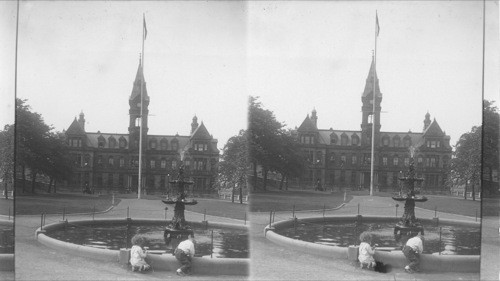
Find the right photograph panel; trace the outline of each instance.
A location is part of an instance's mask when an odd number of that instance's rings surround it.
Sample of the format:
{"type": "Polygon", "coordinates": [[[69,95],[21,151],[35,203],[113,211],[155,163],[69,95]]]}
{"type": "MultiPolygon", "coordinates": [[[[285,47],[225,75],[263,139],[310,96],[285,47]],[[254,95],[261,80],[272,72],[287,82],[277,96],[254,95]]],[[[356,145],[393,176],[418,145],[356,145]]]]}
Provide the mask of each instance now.
{"type": "Polygon", "coordinates": [[[258,280],[498,280],[499,244],[498,122],[499,64],[499,43],[498,2],[469,1],[431,2],[427,1],[319,2],[272,2],[257,1],[248,3],[248,26],[247,35],[249,111],[248,120],[249,166],[248,175],[250,217],[252,229],[250,241],[252,263],[250,279],[258,280]]]}

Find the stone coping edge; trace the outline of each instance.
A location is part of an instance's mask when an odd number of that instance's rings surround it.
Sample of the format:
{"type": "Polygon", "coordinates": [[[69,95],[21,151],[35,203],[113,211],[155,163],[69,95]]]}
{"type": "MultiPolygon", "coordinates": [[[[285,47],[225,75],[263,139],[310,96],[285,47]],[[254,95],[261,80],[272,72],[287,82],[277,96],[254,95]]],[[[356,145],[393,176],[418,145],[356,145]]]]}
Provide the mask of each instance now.
{"type": "MultiPolygon", "coordinates": [[[[0,254],[0,271],[14,271],[15,266],[14,263],[14,254],[6,253],[8,254],[0,254]]],[[[0,218],[0,225],[13,226],[13,221],[11,220],[1,220],[0,218]]]]}
{"type": "Polygon", "coordinates": [[[14,262],[14,254],[0,254],[0,271],[14,271],[15,267],[14,262]]]}
{"type": "MultiPolygon", "coordinates": [[[[120,223],[126,222],[128,219],[96,219],[94,220],[77,220],[69,222],[64,221],[50,224],[36,230],[36,239],[42,244],[50,248],[70,254],[101,261],[114,262],[119,266],[120,252],[119,250],[100,249],[71,243],[55,239],[44,234],[49,231],[64,227],[65,223],[78,224],[102,224],[111,222],[120,223]]],[[[208,275],[230,275],[247,276],[249,272],[250,259],[226,258],[199,258],[195,257],[193,261],[193,274],[208,275]]],[[[181,265],[172,254],[161,254],[163,255],[150,254],[148,257],[149,261],[155,270],[164,271],[174,271],[181,265]]],[[[209,222],[209,226],[241,229],[246,230],[249,228],[244,225],[237,225],[226,223],[221,223],[209,222]]],[[[150,223],[166,223],[162,220],[144,219],[129,219],[128,221],[132,223],[139,223],[143,222],[150,223]]],[[[190,224],[202,225],[205,223],[194,223],[190,222],[190,224]]]]}
{"type": "MultiPolygon", "coordinates": [[[[348,258],[348,247],[328,246],[290,238],[275,233],[274,230],[292,226],[294,222],[292,218],[290,220],[276,222],[265,227],[264,234],[267,239],[281,246],[289,247],[293,249],[315,255],[337,259],[338,258],[348,258]]],[[[421,257],[421,267],[422,271],[449,272],[467,272],[478,273],[480,270],[480,255],[439,255],[423,254],[421,257]]],[[[395,267],[403,268],[408,263],[401,250],[387,252],[385,251],[376,251],[374,256],[376,260],[395,267]]],[[[356,218],[375,220],[394,220],[396,223],[400,218],[389,216],[329,216],[323,219],[328,220],[334,219],[339,221],[358,219],[356,218]]],[[[446,219],[439,219],[441,223],[473,225],[481,226],[479,222],[475,222],[446,219]]],[[[299,219],[302,221],[315,222],[322,222],[323,218],[313,217],[299,219]]],[[[422,221],[433,221],[433,219],[419,219],[422,221]]]]}

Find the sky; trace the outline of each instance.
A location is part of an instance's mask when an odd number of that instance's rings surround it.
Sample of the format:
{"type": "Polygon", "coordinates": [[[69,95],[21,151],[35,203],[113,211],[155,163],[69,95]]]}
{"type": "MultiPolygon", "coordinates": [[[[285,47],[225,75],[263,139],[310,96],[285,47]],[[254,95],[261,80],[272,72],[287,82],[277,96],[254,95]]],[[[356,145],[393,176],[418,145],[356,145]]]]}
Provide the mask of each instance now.
{"type": "MultiPolygon", "coordinates": [[[[249,24],[248,91],[250,95],[257,96],[264,107],[273,111],[277,119],[283,122],[290,128],[298,127],[312,110],[316,108],[319,129],[360,130],[361,118],[361,100],[372,59],[372,51],[375,47],[375,18],[378,13],[380,31],[377,39],[376,62],[380,88],[383,95],[381,122],[381,130],[391,132],[422,132],[424,116],[428,112],[451,138],[450,144],[454,145],[461,135],[481,123],[482,23],[482,1],[350,1],[324,1],[312,2],[288,1],[268,2],[256,1],[249,4],[249,24]]],[[[499,100],[499,43],[498,2],[487,1],[485,98],[499,100]]]]}
{"type": "MultiPolygon", "coordinates": [[[[188,134],[193,115],[204,122],[209,132],[219,140],[219,148],[246,126],[248,95],[258,96],[264,107],[273,111],[277,119],[290,128],[298,127],[313,109],[317,109],[319,129],[359,130],[361,122],[361,100],[375,45],[375,11],[379,15],[380,32],[377,41],[377,73],[383,97],[381,122],[383,131],[421,131],[425,114],[429,113],[450,136],[452,145],[473,126],[481,124],[482,22],[483,1],[251,1],[247,2],[211,1],[63,1],[20,1],[17,97],[27,99],[32,110],[42,114],[46,123],[52,125],[57,132],[67,129],[75,117],[84,111],[87,132],[126,133],[128,125],[128,101],[137,70],[142,44],[142,18],[145,13],[148,33],[145,43],[144,73],[150,99],[149,134],[188,134]]],[[[0,46],[0,95],[2,102],[0,110],[0,126],[13,122],[16,21],[16,1],[0,1],[0,36],[7,39],[0,46]]],[[[498,1],[486,1],[486,33],[485,98],[498,101],[500,69],[499,10],[498,1]]]]}
{"type": "MultiPolygon", "coordinates": [[[[128,102],[138,67],[142,46],[143,12],[146,18],[147,36],[144,47],[144,75],[150,100],[149,111],[149,134],[189,135],[193,116],[197,116],[199,123],[203,122],[211,135],[219,140],[218,147],[222,148],[228,139],[246,127],[247,107],[248,96],[245,85],[246,61],[246,4],[242,2],[194,2],[154,1],[150,2],[102,1],[21,1],[19,19],[18,64],[18,79],[17,98],[27,99],[32,110],[41,113],[46,123],[52,125],[56,131],[66,130],[82,110],[85,115],[87,132],[127,133],[129,123],[128,102]]],[[[2,1],[0,10],[9,17],[8,25],[2,28],[2,32],[15,43],[15,17],[16,3],[2,1]]],[[[3,67],[2,71],[13,70],[15,44],[6,50],[12,58],[2,52],[12,69],[3,67]]]]}

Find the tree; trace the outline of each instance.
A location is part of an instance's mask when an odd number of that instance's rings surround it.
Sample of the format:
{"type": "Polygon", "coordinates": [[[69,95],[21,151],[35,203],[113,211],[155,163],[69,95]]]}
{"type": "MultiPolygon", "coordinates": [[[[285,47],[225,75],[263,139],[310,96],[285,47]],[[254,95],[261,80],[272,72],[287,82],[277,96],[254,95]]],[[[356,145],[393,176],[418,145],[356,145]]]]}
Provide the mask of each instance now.
{"type": "Polygon", "coordinates": [[[72,170],[73,165],[68,152],[68,148],[65,144],[64,134],[58,133],[54,133],[48,138],[46,154],[47,166],[43,170],[44,174],[50,177],[50,181],[47,193],[50,193],[53,185],[54,189],[54,194],[56,191],[56,184],[58,180],[69,180],[71,176],[72,170]]]}
{"type": "Polygon", "coordinates": [[[249,158],[252,163],[254,181],[253,188],[257,188],[257,167],[259,164],[262,168],[263,174],[263,189],[266,190],[267,178],[268,171],[276,169],[277,165],[277,161],[276,152],[279,146],[280,135],[282,134],[282,129],[284,125],[276,120],[273,112],[263,108],[260,102],[257,101],[258,97],[251,97],[249,99],[249,121],[248,130],[249,154],[249,158]]]}
{"type": "Polygon", "coordinates": [[[451,175],[453,178],[453,182],[465,185],[464,194],[464,199],[467,199],[467,189],[471,184],[472,197],[475,201],[475,187],[479,185],[481,173],[481,126],[474,126],[470,132],[463,134],[457,142],[451,163],[451,175]]]}
{"type": "Polygon", "coordinates": [[[16,99],[16,156],[15,154],[16,165],[19,169],[22,179],[22,192],[25,192],[26,171],[29,169],[31,173],[31,192],[35,194],[36,179],[37,175],[42,175],[49,176],[51,180],[50,185],[60,179],[65,179],[69,178],[71,172],[69,156],[66,152],[66,148],[62,134],[52,133],[52,127],[46,124],[40,114],[31,111],[31,107],[27,105],[26,100],[16,99]]]}
{"type": "Polygon", "coordinates": [[[231,137],[225,145],[223,149],[223,153],[219,165],[219,180],[223,186],[232,188],[232,202],[234,202],[234,196],[237,189],[239,192],[240,203],[243,204],[243,189],[246,184],[246,177],[249,166],[248,157],[248,143],[246,130],[241,130],[238,135],[231,137]]]}
{"type": "Polygon", "coordinates": [[[5,199],[8,199],[8,188],[9,184],[13,187],[14,173],[14,125],[6,125],[3,131],[0,132],[0,178],[2,179],[4,186],[4,193],[5,199]]]}
{"type": "Polygon", "coordinates": [[[493,180],[493,171],[499,171],[499,149],[498,145],[500,124],[500,118],[497,107],[495,106],[493,101],[483,100],[483,146],[482,161],[485,178],[482,186],[483,194],[486,196],[490,196],[498,193],[498,183],[495,184],[493,180]]]}
{"type": "Polygon", "coordinates": [[[257,166],[261,165],[263,174],[263,189],[266,190],[267,178],[267,173],[270,171],[282,174],[281,175],[280,189],[282,189],[284,183],[288,178],[299,176],[306,165],[297,142],[293,136],[292,131],[284,129],[284,124],[276,120],[273,112],[263,108],[261,103],[257,101],[257,97],[250,97],[249,118],[249,127],[248,131],[250,160],[253,165],[254,182],[253,187],[257,188],[257,166]]]}

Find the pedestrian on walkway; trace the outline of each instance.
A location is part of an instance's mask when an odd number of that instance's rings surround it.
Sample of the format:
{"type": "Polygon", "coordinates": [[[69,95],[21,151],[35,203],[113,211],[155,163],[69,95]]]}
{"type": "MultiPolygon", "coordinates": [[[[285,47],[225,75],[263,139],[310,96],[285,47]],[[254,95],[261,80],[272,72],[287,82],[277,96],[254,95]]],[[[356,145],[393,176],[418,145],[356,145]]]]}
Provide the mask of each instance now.
{"type": "Polygon", "coordinates": [[[180,242],[174,252],[176,258],[181,264],[181,268],[177,269],[176,274],[180,276],[189,275],[191,274],[192,260],[195,254],[195,249],[193,241],[194,241],[194,235],[192,232],[185,241],[180,242]]]}
{"type": "Polygon", "coordinates": [[[405,272],[412,273],[420,271],[419,265],[420,263],[420,255],[423,251],[423,245],[424,239],[423,235],[420,233],[415,236],[409,239],[408,240],[403,248],[403,252],[409,264],[405,266],[405,272]]]}

